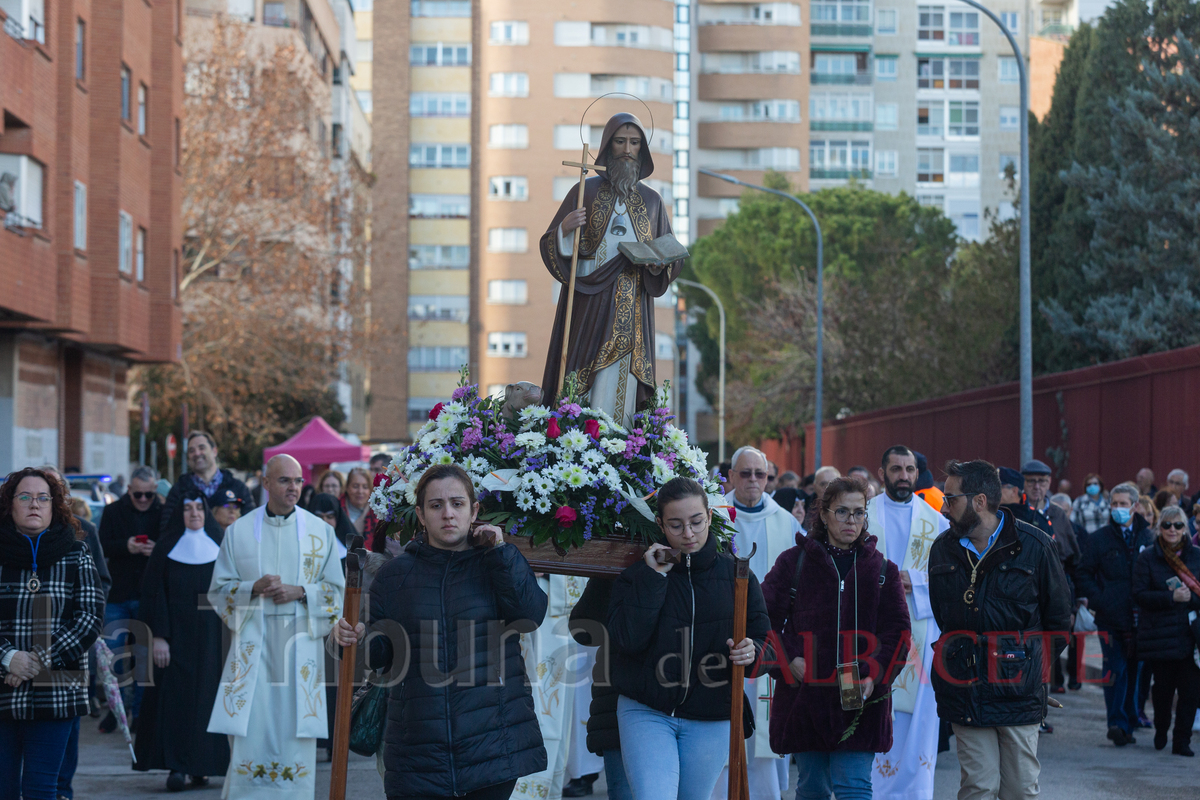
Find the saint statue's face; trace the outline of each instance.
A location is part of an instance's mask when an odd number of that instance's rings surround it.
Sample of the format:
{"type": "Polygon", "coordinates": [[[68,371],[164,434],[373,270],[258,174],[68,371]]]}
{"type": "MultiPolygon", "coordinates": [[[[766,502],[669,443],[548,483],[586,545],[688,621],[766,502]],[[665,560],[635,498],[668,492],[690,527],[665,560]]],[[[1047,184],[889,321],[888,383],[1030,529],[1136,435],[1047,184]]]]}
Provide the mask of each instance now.
{"type": "Polygon", "coordinates": [[[641,132],[636,125],[626,124],[620,127],[610,141],[613,159],[627,157],[638,163],[643,142],[641,132]]]}

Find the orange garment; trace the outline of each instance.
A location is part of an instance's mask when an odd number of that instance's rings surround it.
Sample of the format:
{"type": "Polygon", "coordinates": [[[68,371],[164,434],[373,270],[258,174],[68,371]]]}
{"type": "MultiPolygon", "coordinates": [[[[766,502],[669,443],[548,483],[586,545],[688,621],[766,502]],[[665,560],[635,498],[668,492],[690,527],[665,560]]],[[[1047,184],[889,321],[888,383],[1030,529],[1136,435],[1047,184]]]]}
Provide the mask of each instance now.
{"type": "Polygon", "coordinates": [[[928,503],[935,511],[941,512],[945,495],[942,491],[935,487],[930,488],[917,491],[915,493],[928,503]]]}

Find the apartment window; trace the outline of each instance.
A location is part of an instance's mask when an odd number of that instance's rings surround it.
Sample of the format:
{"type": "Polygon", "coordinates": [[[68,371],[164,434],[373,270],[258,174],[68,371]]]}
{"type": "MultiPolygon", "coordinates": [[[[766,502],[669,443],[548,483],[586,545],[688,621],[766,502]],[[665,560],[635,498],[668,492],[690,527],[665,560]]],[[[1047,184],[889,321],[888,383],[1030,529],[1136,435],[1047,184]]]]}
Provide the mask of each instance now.
{"type": "Polygon", "coordinates": [[[414,194],[409,194],[409,216],[417,218],[468,218],[470,213],[470,197],[466,195],[434,194],[414,194]]]}
{"type": "Polygon", "coordinates": [[[147,133],[147,110],[148,90],[145,84],[139,83],[137,98],[138,105],[137,112],[137,131],[139,135],[145,136],[147,133]]]}
{"type": "Polygon", "coordinates": [[[876,12],[876,34],[889,35],[897,33],[897,9],[878,9],[876,12]]]}
{"type": "Polygon", "coordinates": [[[355,61],[358,63],[369,63],[373,61],[373,40],[366,40],[360,39],[356,41],[355,61]]]}
{"type": "Polygon", "coordinates": [[[1002,83],[1019,83],[1019,72],[1016,58],[1011,56],[1002,56],[998,58],[998,80],[1002,83]]]}
{"type": "Polygon", "coordinates": [[[335,123],[331,124],[331,135],[330,139],[331,147],[331,155],[334,159],[343,157],[344,137],[344,128],[342,123],[335,123]]]}
{"type": "Polygon", "coordinates": [[[424,423],[428,421],[429,415],[434,407],[443,400],[438,398],[428,397],[408,397],[408,421],[411,423],[424,423]]]}
{"type": "Polygon", "coordinates": [[[979,46],[979,13],[975,11],[966,11],[960,12],[956,11],[949,14],[950,19],[949,32],[947,43],[951,45],[964,46],[979,46]]]}
{"type": "Polygon", "coordinates": [[[870,2],[858,2],[854,0],[839,0],[835,2],[828,0],[812,4],[812,20],[815,24],[819,22],[866,23],[870,21],[870,2]]]}
{"type": "Polygon", "coordinates": [[[917,118],[917,130],[918,136],[942,136],[944,131],[944,101],[940,100],[918,101],[917,118]]]}
{"type": "Polygon", "coordinates": [[[467,322],[469,315],[469,295],[410,295],[408,302],[408,319],[427,321],[446,321],[467,322]]]}
{"type": "Polygon", "coordinates": [[[73,222],[74,236],[74,248],[81,251],[87,249],[87,188],[85,184],[75,180],[74,187],[73,222]]]}
{"type": "Polygon", "coordinates": [[[1007,179],[1011,169],[1013,177],[1019,180],[1019,160],[1017,154],[1000,154],[999,159],[999,178],[1003,179],[1007,179]]]}
{"type": "Polygon", "coordinates": [[[875,76],[877,80],[884,81],[896,81],[898,72],[898,58],[892,58],[876,57],[875,64],[875,76]]]}
{"type": "Polygon", "coordinates": [[[815,93],[810,96],[810,120],[851,121],[861,121],[870,122],[872,118],[872,99],[870,94],[849,94],[815,93]]]}
{"type": "Polygon", "coordinates": [[[978,240],[980,233],[980,203],[978,199],[951,198],[946,201],[946,214],[956,226],[958,235],[965,239],[978,240]]]}
{"type": "Polygon", "coordinates": [[[857,54],[850,53],[846,54],[836,53],[813,53],[813,73],[819,75],[836,75],[853,76],[859,71],[857,65],[858,59],[857,54]]]}
{"type": "Polygon", "coordinates": [[[897,151],[889,150],[883,151],[876,151],[875,177],[893,177],[897,175],[897,151]]]}
{"type": "Polygon", "coordinates": [[[938,58],[919,58],[918,63],[918,79],[917,84],[918,88],[935,89],[941,89],[946,88],[945,79],[945,60],[938,58]]]}
{"type": "Polygon", "coordinates": [[[945,41],[945,11],[943,6],[918,6],[918,41],[945,41]]]}
{"type": "Polygon", "coordinates": [[[524,149],[528,147],[529,138],[528,133],[528,126],[523,124],[498,124],[489,126],[489,147],[497,149],[524,149]]]}
{"type": "Polygon", "coordinates": [[[780,121],[795,122],[800,120],[800,111],[799,102],[794,100],[766,100],[750,103],[748,119],[755,121],[780,121]]]}
{"type": "Polygon", "coordinates": [[[523,358],[527,356],[526,333],[522,332],[489,332],[487,354],[492,357],[523,358]]]}
{"type": "Polygon", "coordinates": [[[410,115],[416,117],[463,117],[471,115],[470,93],[412,93],[410,97],[410,115]]]}
{"type": "MultiPolygon", "coordinates": [[[[749,7],[751,21],[758,24],[800,25],[800,9],[798,5],[788,3],[778,2],[776,3],[762,3],[753,5],[749,7]]],[[[685,20],[678,20],[680,22],[687,22],[685,20]]]]}
{"type": "Polygon", "coordinates": [[[947,185],[958,187],[978,187],[980,178],[980,156],[975,154],[951,153],[949,157],[949,174],[947,178],[947,185]]]}
{"type": "Polygon", "coordinates": [[[810,169],[837,172],[849,172],[869,177],[871,166],[870,142],[858,141],[832,140],[834,141],[814,141],[810,143],[810,169]]]}
{"type": "Polygon", "coordinates": [[[76,30],[75,53],[75,78],[80,81],[85,80],[86,60],[86,23],[81,19],[77,19],[76,30]]]}
{"type": "Polygon", "coordinates": [[[496,21],[491,23],[489,43],[495,45],[525,45],[529,43],[529,36],[528,23],[524,21],[496,21]]]}
{"type": "Polygon", "coordinates": [[[918,157],[917,170],[917,183],[944,183],[945,179],[944,168],[944,150],[940,148],[919,148],[917,152],[918,157]]]}
{"type": "Polygon", "coordinates": [[[512,200],[523,201],[528,199],[528,185],[527,178],[522,176],[494,176],[489,179],[489,198],[496,200],[512,200]]]}
{"type": "Polygon", "coordinates": [[[285,4],[281,2],[265,2],[263,8],[263,24],[268,26],[277,27],[288,27],[288,22],[285,9],[285,4]]]}
{"type": "Polygon", "coordinates": [[[469,350],[465,347],[413,347],[408,349],[408,368],[410,372],[423,372],[440,371],[451,372],[456,371],[469,360],[469,350]]]}
{"type": "Polygon", "coordinates": [[[1007,130],[1015,130],[1019,129],[1019,107],[1013,106],[1001,106],[999,113],[999,128],[1007,130]]]}
{"type": "Polygon", "coordinates": [[[433,43],[413,44],[410,49],[410,64],[414,66],[468,66],[470,62],[470,46],[466,44],[448,44],[440,43],[433,43]]]}
{"type": "Polygon", "coordinates": [[[895,130],[898,128],[898,104],[894,103],[880,103],[875,105],[875,129],[880,131],[895,130]]]}
{"type": "Polygon", "coordinates": [[[523,280],[488,280],[488,302],[494,304],[500,304],[523,305],[527,303],[527,282],[523,280]]]}
{"type": "Polygon", "coordinates": [[[527,230],[523,228],[490,228],[488,232],[488,249],[492,252],[503,252],[522,253],[527,251],[528,245],[527,230]]]}
{"type": "Polygon", "coordinates": [[[943,211],[945,203],[945,195],[923,194],[917,194],[916,199],[919,205],[926,207],[932,207],[943,211]]]}
{"type": "Polygon", "coordinates": [[[412,144],[410,148],[410,167],[423,168],[467,168],[470,164],[470,145],[458,145],[412,144]]]}
{"type": "Polygon", "coordinates": [[[979,103],[972,101],[949,101],[949,108],[947,134],[951,136],[974,137],[979,136],[979,103]]]}
{"type": "Polygon", "coordinates": [[[471,17],[471,0],[411,0],[411,16],[416,17],[471,17]]]}
{"type": "Polygon", "coordinates": [[[489,83],[489,95],[497,97],[527,97],[529,93],[528,74],[523,72],[505,73],[497,72],[490,74],[489,83]]]}
{"type": "Polygon", "coordinates": [[[999,15],[1003,26],[1010,32],[1015,35],[1019,34],[1019,24],[1020,16],[1019,12],[1011,12],[1000,12],[999,15]]]}
{"type": "Polygon", "coordinates": [[[124,120],[131,120],[132,109],[131,106],[131,70],[123,64],[120,69],[120,88],[121,118],[124,120]]]}
{"type": "Polygon", "coordinates": [[[409,269],[465,269],[469,266],[470,258],[470,247],[463,245],[417,245],[409,247],[409,269]]]}
{"type": "Polygon", "coordinates": [[[948,66],[949,76],[948,89],[979,89],[980,63],[978,59],[948,59],[948,66]]]}
{"type": "Polygon", "coordinates": [[[135,273],[137,282],[143,282],[145,279],[145,256],[146,230],[138,226],[135,239],[135,273]]]}
{"type": "Polygon", "coordinates": [[[119,235],[118,266],[120,272],[128,274],[132,273],[133,265],[133,224],[131,215],[124,211],[119,211],[119,235]]]}
{"type": "Polygon", "coordinates": [[[360,90],[355,93],[360,106],[364,114],[371,114],[373,109],[373,98],[371,90],[360,90]]]}
{"type": "Polygon", "coordinates": [[[719,198],[717,206],[717,212],[720,217],[725,218],[737,213],[740,208],[740,198],[719,198]]]}

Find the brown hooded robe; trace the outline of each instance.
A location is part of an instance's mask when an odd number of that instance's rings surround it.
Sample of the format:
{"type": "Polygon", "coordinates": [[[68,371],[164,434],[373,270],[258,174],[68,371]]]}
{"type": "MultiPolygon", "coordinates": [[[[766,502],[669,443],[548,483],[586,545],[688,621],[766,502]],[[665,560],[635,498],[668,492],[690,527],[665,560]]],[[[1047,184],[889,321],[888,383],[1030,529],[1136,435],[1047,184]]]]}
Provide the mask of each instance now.
{"type": "MultiPolygon", "coordinates": [[[[667,265],[656,276],[646,267],[637,267],[619,253],[588,275],[576,278],[566,373],[577,372],[582,387],[589,391],[596,373],[632,353],[630,371],[638,381],[636,403],[639,408],[656,390],[654,299],[663,295],[682,269],[682,260],[667,265]]],[[[634,124],[642,133],[639,181],[625,204],[638,241],[647,242],[671,232],[670,212],[657,192],[641,182],[653,172],[653,161],[640,119],[630,113],[618,113],[606,123],[596,163],[605,167],[611,158],[611,140],[621,125],[634,124]]],[[[579,258],[593,258],[608,228],[618,196],[607,178],[602,175],[585,179],[584,207],[587,211],[587,222],[580,233],[579,258]]],[[[565,217],[577,207],[578,183],[568,193],[540,242],[541,256],[552,277],[564,285],[568,283],[572,259],[558,252],[556,232],[565,217]]],[[[542,384],[545,402],[552,403],[557,389],[568,291],[560,293],[542,384]]]]}

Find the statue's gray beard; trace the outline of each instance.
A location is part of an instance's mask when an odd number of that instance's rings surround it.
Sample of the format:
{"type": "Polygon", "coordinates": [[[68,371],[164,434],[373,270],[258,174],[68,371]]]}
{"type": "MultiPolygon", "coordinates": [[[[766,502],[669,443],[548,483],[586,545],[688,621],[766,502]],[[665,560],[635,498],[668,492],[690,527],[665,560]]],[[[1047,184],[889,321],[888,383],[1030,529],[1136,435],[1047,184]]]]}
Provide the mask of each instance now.
{"type": "Polygon", "coordinates": [[[640,163],[636,160],[622,157],[613,160],[607,167],[606,175],[620,199],[626,201],[634,189],[639,179],[640,169],[640,163]]]}

